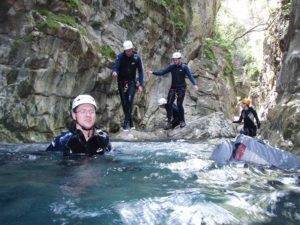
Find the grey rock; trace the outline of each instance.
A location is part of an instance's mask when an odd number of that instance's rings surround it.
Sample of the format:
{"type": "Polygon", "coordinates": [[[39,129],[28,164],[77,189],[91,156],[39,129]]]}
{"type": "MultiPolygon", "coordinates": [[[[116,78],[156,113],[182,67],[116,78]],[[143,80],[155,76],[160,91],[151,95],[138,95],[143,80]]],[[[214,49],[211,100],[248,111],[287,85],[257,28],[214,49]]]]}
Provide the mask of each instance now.
{"type": "Polygon", "coordinates": [[[229,121],[225,118],[224,113],[218,112],[204,116],[200,118],[196,117],[187,122],[187,125],[183,128],[177,127],[171,130],[164,130],[161,128],[154,131],[138,131],[134,130],[126,131],[121,131],[115,135],[113,135],[113,139],[120,140],[134,141],[141,140],[148,141],[171,140],[176,140],[180,139],[189,140],[195,140],[211,138],[220,138],[224,137],[229,138],[235,137],[237,133],[235,126],[229,121]]]}
{"type": "MultiPolygon", "coordinates": [[[[107,50],[116,54],[122,51],[123,40],[131,39],[143,59],[145,69],[149,68],[154,69],[163,68],[169,64],[172,52],[179,50],[185,55],[184,60],[196,74],[200,90],[196,93],[187,79],[188,85],[185,102],[184,101],[187,121],[195,121],[198,127],[187,124],[193,129],[188,132],[186,127],[178,133],[191,138],[197,138],[227,136],[230,132],[212,130],[209,126],[221,127],[224,118],[232,114],[235,100],[233,87],[227,79],[217,74],[222,74],[224,67],[224,56],[220,49],[214,49],[217,60],[216,65],[203,59],[201,53],[202,40],[212,34],[214,26],[214,20],[220,0],[206,1],[184,1],[182,5],[182,16],[184,24],[184,29],[180,30],[170,16],[170,10],[152,1],[80,1],[81,6],[77,9],[70,8],[63,1],[53,0],[46,8],[58,15],[67,15],[78,24],[66,23],[63,19],[54,27],[48,24],[50,18],[32,9],[45,6],[45,1],[21,0],[11,4],[9,0],[4,0],[6,6],[1,10],[0,23],[0,75],[0,105],[2,109],[0,113],[0,141],[40,141],[49,140],[55,135],[64,130],[70,119],[69,113],[71,101],[76,95],[86,93],[93,95],[96,99],[99,108],[97,112],[97,122],[102,128],[114,133],[119,131],[123,116],[116,83],[111,76],[111,70],[114,59],[107,50]],[[214,112],[223,111],[223,116],[212,116],[214,112]],[[206,121],[206,115],[216,123],[206,121]],[[14,12],[8,13],[11,8],[14,12]]],[[[177,138],[176,133],[161,131],[161,124],[165,117],[158,108],[157,103],[158,98],[167,96],[170,83],[170,75],[162,78],[155,77],[145,78],[145,91],[140,95],[136,95],[134,106],[134,122],[137,129],[151,131],[140,136],[141,139],[164,138],[177,138]]],[[[139,133],[134,131],[130,133],[139,133]]]]}

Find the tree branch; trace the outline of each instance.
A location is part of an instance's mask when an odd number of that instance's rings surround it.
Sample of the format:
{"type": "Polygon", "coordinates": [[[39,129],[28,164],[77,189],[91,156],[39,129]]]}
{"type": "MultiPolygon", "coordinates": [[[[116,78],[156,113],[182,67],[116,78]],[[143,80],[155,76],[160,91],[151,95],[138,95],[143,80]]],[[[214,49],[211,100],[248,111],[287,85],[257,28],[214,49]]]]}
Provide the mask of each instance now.
{"type": "Polygon", "coordinates": [[[275,17],[271,22],[267,21],[266,23],[261,23],[256,25],[242,34],[243,35],[238,36],[233,39],[232,43],[233,45],[235,41],[243,37],[252,32],[259,32],[267,30],[274,22],[277,17],[275,17]],[[255,29],[262,26],[266,26],[260,29],[255,29]]]}

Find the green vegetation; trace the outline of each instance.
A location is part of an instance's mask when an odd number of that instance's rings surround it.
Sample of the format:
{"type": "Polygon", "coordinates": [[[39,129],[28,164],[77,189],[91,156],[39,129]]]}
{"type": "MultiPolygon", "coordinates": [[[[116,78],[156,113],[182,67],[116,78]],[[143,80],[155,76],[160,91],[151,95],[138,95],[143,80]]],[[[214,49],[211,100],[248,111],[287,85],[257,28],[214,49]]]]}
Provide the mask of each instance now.
{"type": "Polygon", "coordinates": [[[83,6],[82,5],[82,4],[81,0],[63,0],[67,5],[69,8],[77,9],[81,10],[83,6]]]}
{"type": "Polygon", "coordinates": [[[152,0],[146,3],[149,4],[153,7],[155,7],[155,5],[157,5],[164,8],[168,13],[170,22],[172,23],[175,28],[177,32],[181,32],[182,33],[186,31],[187,27],[187,22],[185,12],[183,7],[184,1],[180,0],[152,0]]]}
{"type": "Polygon", "coordinates": [[[284,0],[286,1],[282,1],[282,10],[285,15],[289,14],[291,10],[292,6],[292,0],[284,0]]]}
{"type": "Polygon", "coordinates": [[[260,70],[257,65],[256,62],[252,61],[253,62],[249,62],[245,65],[244,69],[246,74],[251,80],[252,81],[253,81],[257,82],[260,74],[260,70]]]}
{"type": "Polygon", "coordinates": [[[47,9],[37,9],[33,11],[36,12],[45,17],[45,21],[41,22],[37,25],[37,28],[42,31],[43,31],[47,28],[48,28],[56,30],[60,27],[60,23],[69,25],[70,26],[77,28],[78,26],[77,22],[76,22],[75,18],[68,15],[61,14],[57,14],[57,15],[47,9]]]}
{"type": "Polygon", "coordinates": [[[108,45],[101,45],[103,46],[99,46],[99,50],[100,52],[105,58],[109,59],[113,59],[117,56],[116,55],[112,48],[108,45]]]}
{"type": "Polygon", "coordinates": [[[216,57],[214,52],[213,49],[214,46],[217,47],[221,48],[224,53],[225,53],[226,65],[225,69],[224,70],[224,75],[228,75],[233,74],[233,73],[235,70],[233,63],[233,56],[234,46],[229,40],[224,38],[220,35],[215,35],[214,38],[206,38],[205,40],[203,52],[205,57],[206,58],[214,62],[216,62],[216,57]]]}
{"type": "Polygon", "coordinates": [[[185,31],[187,27],[187,25],[183,15],[184,15],[184,11],[181,5],[175,5],[173,8],[172,12],[170,16],[171,20],[173,23],[176,29],[181,31],[185,31]]]}

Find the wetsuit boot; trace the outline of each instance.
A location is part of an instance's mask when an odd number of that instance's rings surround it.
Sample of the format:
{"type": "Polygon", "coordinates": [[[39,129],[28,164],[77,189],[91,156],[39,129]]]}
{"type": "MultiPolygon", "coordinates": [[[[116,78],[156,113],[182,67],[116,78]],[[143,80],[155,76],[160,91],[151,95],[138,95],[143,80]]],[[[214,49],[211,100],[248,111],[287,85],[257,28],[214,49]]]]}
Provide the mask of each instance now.
{"type": "Polygon", "coordinates": [[[172,129],[172,124],[169,120],[164,127],[164,130],[167,130],[172,129]]]}
{"type": "Polygon", "coordinates": [[[129,121],[125,120],[124,121],[122,129],[123,127],[123,131],[129,131],[130,129],[129,121]]]}
{"type": "Polygon", "coordinates": [[[135,130],[135,126],[134,126],[132,118],[131,117],[129,124],[131,130],[135,130]]]}

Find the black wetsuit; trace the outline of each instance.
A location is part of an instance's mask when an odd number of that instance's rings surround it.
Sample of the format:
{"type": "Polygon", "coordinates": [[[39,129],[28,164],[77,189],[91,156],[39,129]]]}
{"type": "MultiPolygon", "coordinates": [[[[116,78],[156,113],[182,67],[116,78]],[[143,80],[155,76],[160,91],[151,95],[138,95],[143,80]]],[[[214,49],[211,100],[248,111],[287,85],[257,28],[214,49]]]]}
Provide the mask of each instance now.
{"type": "Polygon", "coordinates": [[[175,64],[171,64],[166,68],[162,70],[153,72],[154,75],[161,76],[171,72],[172,78],[172,82],[171,86],[169,90],[167,101],[167,106],[166,104],[168,122],[171,122],[172,118],[173,110],[172,112],[172,107],[175,100],[177,97],[177,105],[179,114],[179,118],[180,122],[184,122],[185,121],[183,103],[185,95],[186,87],[185,77],[187,76],[193,85],[196,85],[196,82],[189,69],[187,65],[185,64],[181,64],[177,65],[175,64]]]}
{"type": "Polygon", "coordinates": [[[91,156],[97,154],[103,154],[107,151],[110,151],[112,147],[111,146],[108,135],[107,133],[99,129],[95,129],[93,136],[86,141],[82,131],[74,128],[69,130],[70,131],[63,132],[53,140],[46,150],[47,151],[58,151],[63,152],[63,156],[70,156],[78,154],[82,154],[91,156]]]}
{"type": "Polygon", "coordinates": [[[133,128],[132,115],[133,102],[136,90],[136,86],[139,85],[143,86],[143,66],[142,61],[140,57],[136,52],[130,57],[126,56],[125,52],[118,55],[113,68],[113,72],[116,72],[118,75],[118,89],[124,114],[125,115],[123,128],[128,126],[126,125],[131,125],[129,126],[133,128]],[[136,69],[139,73],[138,82],[136,82],[136,69]]]}
{"type": "Polygon", "coordinates": [[[252,137],[256,136],[257,128],[260,128],[260,122],[257,115],[256,111],[251,107],[246,108],[248,109],[243,109],[240,116],[239,120],[235,121],[232,122],[235,123],[240,123],[243,121],[244,123],[243,130],[241,130],[241,134],[244,134],[252,137]],[[255,118],[257,125],[257,127],[254,122],[254,118],[255,118]]]}

